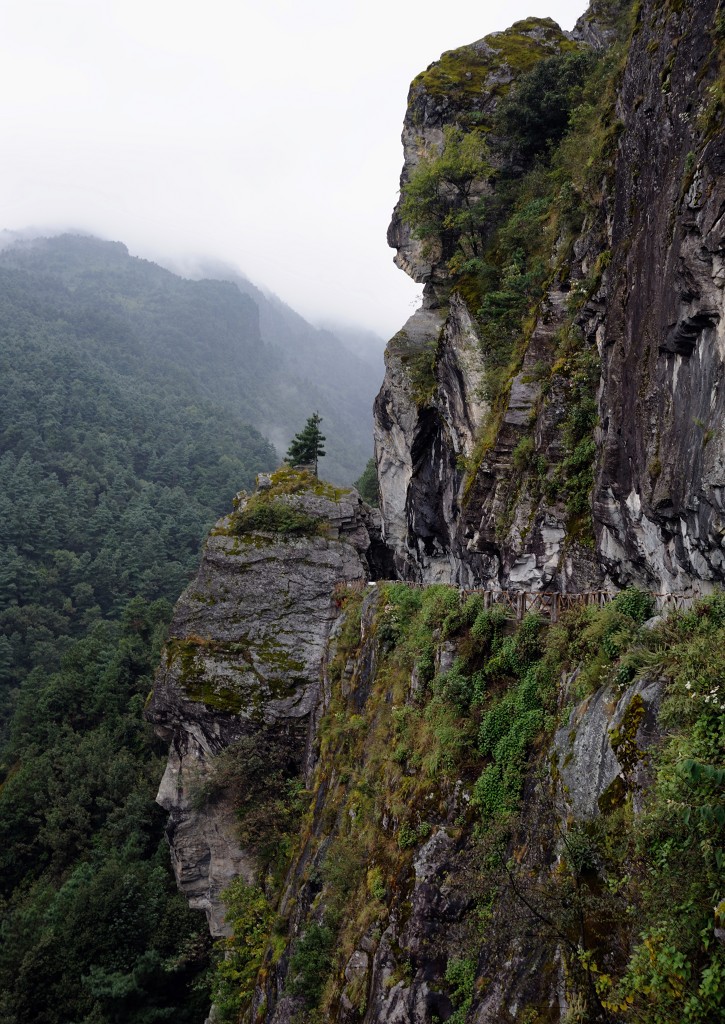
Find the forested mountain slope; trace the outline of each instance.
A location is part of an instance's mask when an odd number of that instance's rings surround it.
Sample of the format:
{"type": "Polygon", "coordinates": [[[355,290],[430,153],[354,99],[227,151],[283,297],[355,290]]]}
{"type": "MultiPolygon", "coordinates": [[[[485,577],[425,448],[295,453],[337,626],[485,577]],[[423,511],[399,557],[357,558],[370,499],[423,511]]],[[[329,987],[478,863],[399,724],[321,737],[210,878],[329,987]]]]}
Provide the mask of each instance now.
{"type": "Polygon", "coordinates": [[[148,261],[131,257],[123,244],[67,235],[18,243],[0,252],[0,266],[31,276],[35,293],[73,309],[72,315],[86,333],[94,337],[114,366],[118,360],[163,384],[169,365],[204,399],[212,400],[259,430],[284,453],[292,435],[315,408],[323,416],[328,439],[325,475],[338,483],[350,483],[360,474],[371,452],[371,402],[379,383],[379,372],[367,362],[357,357],[330,332],[315,328],[277,298],[269,297],[244,279],[226,271],[223,280],[211,278],[222,270],[210,269],[208,278],[190,281],[148,261]]]}
{"type": "Polygon", "coordinates": [[[0,253],[0,925],[0,1021],[13,1022],[199,1020],[204,1011],[207,941],[173,885],[160,812],[153,802],[161,771],[159,751],[141,715],[173,603],[193,572],[204,535],[238,490],[252,488],[257,472],[274,469],[280,456],[258,427],[273,426],[284,446],[316,407],[324,415],[333,474],[350,480],[363,469],[370,452],[369,409],[374,373],[364,394],[365,368],[331,336],[315,330],[278,302],[273,314],[291,323],[268,344],[260,333],[260,292],[252,299],[231,282],[185,280],[149,262],[131,258],[123,245],[85,237],[65,236],[16,244],[0,253]],[[341,415],[298,373],[313,345],[324,348],[328,384],[341,415]],[[300,340],[294,369],[277,342],[292,346],[300,340]],[[346,402],[345,387],[363,396],[346,402]]]}
{"type": "MultiPolygon", "coordinates": [[[[182,333],[174,356],[172,327],[145,336],[119,306],[135,309],[134,263],[121,251],[127,271],[125,287],[110,297],[103,281],[107,259],[100,259],[94,276],[87,268],[88,249],[109,256],[106,244],[69,240],[52,251],[63,273],[38,272],[7,256],[0,266],[0,482],[2,561],[2,662],[5,684],[19,681],[30,668],[56,668],[66,637],[81,635],[98,617],[115,616],[131,596],[174,599],[193,568],[200,543],[209,524],[240,487],[252,485],[256,471],[273,467],[276,455],[271,445],[240,417],[234,417],[197,384],[189,367],[190,336],[182,333]],[[71,258],[77,243],[83,251],[79,267],[71,258]]],[[[165,306],[161,302],[157,320],[163,324],[165,306]]],[[[248,309],[249,323],[255,325],[255,309],[248,309]]],[[[112,262],[122,247],[109,248],[112,262]]]]}

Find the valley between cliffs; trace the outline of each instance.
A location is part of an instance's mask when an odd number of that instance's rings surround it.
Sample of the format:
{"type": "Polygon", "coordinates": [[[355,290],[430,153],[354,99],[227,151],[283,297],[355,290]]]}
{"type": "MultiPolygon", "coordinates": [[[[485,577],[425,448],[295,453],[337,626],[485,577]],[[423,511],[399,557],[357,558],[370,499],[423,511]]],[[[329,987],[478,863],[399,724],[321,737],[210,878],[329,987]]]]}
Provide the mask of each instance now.
{"type": "Polygon", "coordinates": [[[374,416],[381,510],[289,466],[264,477],[210,533],[198,574],[177,606],[147,714],[171,750],[157,799],[169,812],[168,835],[178,884],[219,940],[211,1020],[263,1024],[514,1024],[713,1024],[725,1017],[725,681],[725,374],[724,10],[718,0],[595,0],[570,35],[548,20],[531,19],[442,56],[412,82],[403,134],[405,163],[389,236],[399,267],[425,284],[423,306],[390,342],[374,416]],[[603,607],[575,606],[556,622],[533,614],[516,623],[483,593],[501,589],[573,595],[605,590],[613,599],[603,607]],[[687,610],[666,617],[656,614],[653,592],[687,595],[687,610]]]}

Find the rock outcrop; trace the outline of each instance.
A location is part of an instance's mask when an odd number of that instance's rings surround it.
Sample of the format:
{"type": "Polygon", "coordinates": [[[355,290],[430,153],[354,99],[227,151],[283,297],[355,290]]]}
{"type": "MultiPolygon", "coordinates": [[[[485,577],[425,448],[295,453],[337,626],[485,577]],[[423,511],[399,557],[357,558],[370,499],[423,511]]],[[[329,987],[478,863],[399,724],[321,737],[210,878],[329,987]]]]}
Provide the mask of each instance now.
{"type": "MultiPolygon", "coordinates": [[[[485,458],[481,462],[480,438],[495,413],[486,397],[485,365],[474,301],[452,288],[448,263],[453,253],[451,231],[422,241],[405,221],[400,201],[394,212],[387,239],[396,250],[395,263],[417,281],[425,283],[423,305],[387,347],[385,380],[374,406],[374,429],[386,541],[393,547],[400,573],[421,582],[453,582],[463,585],[519,585],[538,590],[556,583],[563,589],[585,589],[597,576],[585,551],[576,566],[571,546],[564,566],[565,514],[561,508],[535,507],[536,502],[518,501],[516,472],[512,473],[512,452],[535,418],[538,444],[550,457],[559,455],[556,434],[562,411],[553,402],[540,411],[541,386],[535,377],[543,359],[553,362],[553,339],[565,320],[570,282],[559,275],[537,315],[523,364],[512,382],[507,407],[485,458]]],[[[530,19],[444,56],[412,82],[402,137],[405,161],[400,180],[403,193],[421,163],[443,153],[446,130],[492,129],[497,107],[523,69],[541,59],[568,51],[573,45],[551,20],[530,19]]],[[[502,158],[491,152],[492,176],[478,184],[476,194],[495,197],[495,173],[502,169],[502,158]]],[[[582,277],[581,267],[569,275],[582,277]]]]}
{"type": "Polygon", "coordinates": [[[415,313],[386,349],[386,377],[375,404],[375,435],[386,542],[394,549],[397,571],[406,578],[472,585],[473,573],[453,552],[453,538],[460,513],[462,464],[472,453],[488,407],[481,396],[483,365],[479,342],[464,301],[454,296],[445,319],[438,309],[423,309],[415,313]],[[435,383],[430,379],[435,362],[435,383]]]}
{"type": "Polygon", "coordinates": [[[258,868],[254,850],[242,848],[236,836],[235,810],[222,792],[211,803],[204,797],[215,755],[248,736],[283,737],[291,774],[308,768],[308,748],[320,702],[320,667],[329,632],[339,612],[334,597],[335,586],[363,582],[371,575],[366,556],[371,550],[374,513],[363,505],[356,491],[338,492],[306,475],[283,470],[277,477],[262,479],[263,488],[251,499],[241,496],[235,513],[221,520],[211,532],[198,574],[178,602],[148,713],[159,735],[170,742],[169,762],[159,789],[158,801],[170,814],[168,832],[176,878],[192,906],[206,911],[213,935],[227,934],[220,892],[239,874],[252,881],[258,868]],[[289,532],[252,529],[244,532],[237,524],[251,502],[261,502],[262,509],[279,503],[306,518],[289,532]]]}
{"type": "Polygon", "coordinates": [[[723,44],[710,34],[719,5],[715,1],[642,11],[641,28],[634,36],[617,106],[622,123],[614,188],[611,264],[604,325],[600,428],[594,503],[599,558],[617,585],[637,577],[661,589],[680,590],[696,580],[706,584],[725,579],[725,250],[725,140],[715,78],[723,44]]]}

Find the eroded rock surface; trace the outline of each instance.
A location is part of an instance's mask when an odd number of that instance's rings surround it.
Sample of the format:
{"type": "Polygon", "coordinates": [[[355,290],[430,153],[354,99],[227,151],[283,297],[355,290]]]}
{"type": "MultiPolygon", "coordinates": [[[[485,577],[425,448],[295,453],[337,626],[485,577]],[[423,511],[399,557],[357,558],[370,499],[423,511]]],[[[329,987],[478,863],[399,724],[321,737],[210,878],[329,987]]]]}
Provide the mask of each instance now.
{"type": "Polygon", "coordinates": [[[375,403],[374,425],[385,539],[394,551],[399,574],[425,582],[453,582],[471,584],[473,577],[453,551],[452,538],[459,515],[463,481],[463,461],[470,457],[488,406],[481,396],[483,366],[480,345],[465,303],[454,296],[446,317],[437,309],[423,309],[414,314],[386,351],[386,377],[375,403]],[[435,358],[435,380],[431,368],[435,358]]]}
{"type": "Polygon", "coordinates": [[[638,578],[664,590],[683,590],[694,581],[712,582],[725,580],[725,249],[725,140],[720,125],[708,121],[713,40],[710,31],[718,4],[713,0],[643,12],[642,30],[635,34],[620,95],[619,114],[623,122],[616,173],[610,287],[605,321],[598,471],[594,500],[600,558],[617,584],[638,578]]]}
{"type": "MultiPolygon", "coordinates": [[[[374,407],[376,452],[386,539],[395,552],[396,565],[403,576],[423,582],[448,582],[464,586],[501,585],[533,590],[549,588],[578,591],[598,584],[601,578],[587,549],[566,539],[566,511],[561,501],[545,502],[522,489],[522,472],[513,465],[513,451],[534,425],[537,453],[551,462],[562,459],[560,432],[567,394],[555,392],[543,403],[539,367],[552,363],[558,334],[565,322],[572,281],[584,277],[597,253],[593,238],[580,243],[575,264],[559,274],[539,310],[522,365],[511,386],[505,410],[482,458],[479,446],[493,414],[486,396],[486,363],[474,307],[459,290],[451,293],[448,263],[453,251],[446,234],[421,241],[403,218],[398,203],[387,235],[398,266],[425,286],[422,307],[389,344],[386,356],[386,376],[374,407]]],[[[405,158],[400,187],[410,181],[421,161],[442,152],[446,130],[471,124],[491,126],[498,105],[525,63],[558,53],[572,43],[551,20],[530,19],[444,56],[412,82],[402,139],[405,158]]],[[[478,184],[474,197],[495,191],[492,179],[478,184]]],[[[495,149],[490,151],[493,169],[501,165],[495,149]]],[[[593,336],[600,325],[598,320],[589,327],[593,336]]]]}
{"type": "Polygon", "coordinates": [[[236,836],[234,811],[222,797],[207,806],[202,795],[216,754],[242,738],[264,732],[283,737],[290,760],[301,770],[305,769],[309,734],[320,699],[320,665],[331,626],[339,613],[333,594],[337,584],[364,583],[370,573],[366,557],[372,546],[368,524],[374,532],[374,517],[354,491],[331,496],[307,491],[283,499],[320,522],[320,535],[302,536],[256,532],[236,534],[232,516],[221,520],[211,532],[198,574],[178,602],[148,714],[159,734],[170,742],[169,762],[156,799],[170,813],[168,833],[177,881],[193,906],[206,911],[213,935],[227,933],[220,893],[231,879],[241,874],[251,882],[257,868],[254,851],[242,849],[236,836]]]}
{"type": "Polygon", "coordinates": [[[648,750],[660,736],[656,721],[664,689],[661,681],[642,679],[622,692],[611,686],[602,688],[572,711],[568,723],[557,732],[554,741],[554,759],[560,783],[563,821],[570,816],[579,821],[590,819],[622,802],[627,791],[633,791],[635,810],[639,805],[639,798],[648,780],[648,750]]]}

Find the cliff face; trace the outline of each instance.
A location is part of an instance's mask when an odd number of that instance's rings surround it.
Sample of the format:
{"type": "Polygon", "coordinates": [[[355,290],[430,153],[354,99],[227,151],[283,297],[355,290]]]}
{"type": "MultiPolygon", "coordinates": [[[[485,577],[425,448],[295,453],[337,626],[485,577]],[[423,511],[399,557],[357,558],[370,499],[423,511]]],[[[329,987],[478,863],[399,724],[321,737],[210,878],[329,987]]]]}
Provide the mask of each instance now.
{"type": "MultiPolygon", "coordinates": [[[[414,579],[573,590],[637,581],[657,589],[703,588],[723,578],[723,411],[722,140],[718,42],[713,32],[719,4],[644,5],[626,21],[627,5],[621,3],[615,60],[620,64],[599,100],[599,124],[579,137],[580,154],[589,148],[596,175],[575,183],[578,207],[575,230],[558,196],[550,199],[545,273],[517,327],[518,338],[505,371],[505,383],[486,404],[485,286],[472,287],[470,276],[454,271],[452,231],[422,232],[405,223],[405,195],[423,162],[445,153],[444,130],[486,131],[491,165],[476,194],[489,194],[489,214],[479,228],[486,261],[501,259],[501,240],[523,208],[514,204],[507,220],[496,194],[510,185],[497,110],[527,66],[521,55],[539,46],[538,61],[576,45],[545,23],[523,23],[444,58],[412,83],[404,133],[403,195],[388,233],[399,266],[426,285],[423,306],[388,348],[386,378],[375,405],[375,432],[386,533],[401,570],[414,579]],[[572,513],[567,419],[586,354],[595,362],[591,392],[598,395],[598,415],[589,462],[595,478],[592,522],[582,531],[581,510],[572,513]],[[561,339],[576,332],[580,342],[579,367],[561,339]],[[414,385],[421,359],[429,366],[427,390],[414,385]],[[470,360],[459,353],[476,352],[473,374],[470,360]],[[597,140],[603,124],[609,138],[597,140]]],[[[611,45],[617,32],[594,6],[572,35],[580,47],[611,45]]],[[[566,169],[566,151],[552,166],[566,169]]]]}
{"type": "Polygon", "coordinates": [[[374,421],[383,522],[356,497],[283,469],[212,531],[198,577],[180,600],[149,714],[172,748],[158,799],[170,810],[169,839],[180,885],[223,940],[214,993],[219,1019],[263,1024],[474,1024],[710,1023],[725,1012],[722,890],[725,603],[717,596],[671,622],[657,617],[649,595],[627,588],[606,608],[578,607],[555,625],[530,616],[517,626],[473,588],[584,591],[640,585],[646,590],[706,590],[725,578],[723,364],[724,217],[721,47],[725,17],[717,0],[597,0],[569,37],[550,21],[530,20],[443,57],[413,81],[404,131],[403,193],[388,234],[399,266],[425,285],[423,306],[390,343],[374,421]]]}
{"type": "Polygon", "coordinates": [[[690,5],[663,5],[641,13],[618,99],[618,112],[623,124],[617,161],[612,212],[612,260],[606,297],[596,487],[594,495],[598,554],[617,584],[637,576],[666,589],[682,589],[691,581],[724,580],[725,450],[725,322],[723,253],[725,249],[725,139],[715,77],[723,39],[712,34],[719,5],[713,2],[690,5]]]}
{"type": "Polygon", "coordinates": [[[343,492],[318,484],[305,474],[284,471],[262,480],[262,488],[254,498],[241,497],[235,513],[219,522],[209,537],[199,573],[177,604],[164,659],[156,680],[148,715],[160,735],[170,742],[169,762],[156,799],[170,814],[168,832],[177,882],[192,906],[206,911],[212,935],[228,934],[220,893],[237,875],[253,881],[260,866],[254,849],[241,845],[236,832],[236,807],[223,784],[213,789],[214,756],[251,738],[256,746],[281,746],[284,750],[286,775],[303,775],[309,768],[306,754],[320,701],[319,665],[337,612],[333,595],[336,585],[365,581],[370,571],[366,559],[376,527],[374,513],[365,509],[355,491],[343,492]],[[242,529],[246,512],[249,531],[242,529]]]}
{"type": "MultiPolygon", "coordinates": [[[[519,535],[532,510],[523,510],[508,549],[496,541],[496,522],[512,499],[511,454],[535,410],[542,389],[531,376],[531,368],[551,353],[551,340],[564,318],[565,295],[560,280],[553,286],[542,311],[523,366],[512,382],[509,404],[489,458],[472,479],[465,466],[476,460],[476,443],[493,413],[484,385],[486,362],[476,324],[477,302],[466,299],[466,289],[452,291],[449,264],[456,242],[447,228],[421,239],[403,216],[401,200],[394,212],[387,239],[396,250],[395,263],[425,286],[423,305],[387,347],[385,380],[374,406],[374,428],[386,540],[395,549],[397,566],[403,575],[426,582],[437,580],[472,585],[486,581],[524,583],[534,589],[554,580],[565,532],[557,512],[543,511],[526,544],[519,535]],[[418,380],[427,371],[424,385],[418,380]]],[[[402,138],[405,158],[400,187],[405,190],[422,164],[445,152],[445,130],[491,130],[498,105],[522,70],[542,59],[571,51],[575,45],[550,21],[531,20],[445,55],[412,83],[402,138]]],[[[474,196],[494,198],[503,159],[492,152],[489,177],[474,184],[474,196]]],[[[552,441],[550,424],[542,424],[546,445],[552,441]]],[[[490,235],[490,229],[483,223],[482,236],[490,235]]]]}

